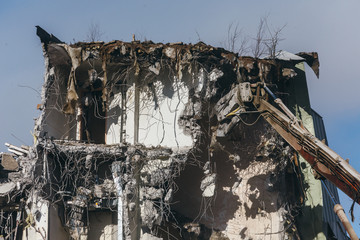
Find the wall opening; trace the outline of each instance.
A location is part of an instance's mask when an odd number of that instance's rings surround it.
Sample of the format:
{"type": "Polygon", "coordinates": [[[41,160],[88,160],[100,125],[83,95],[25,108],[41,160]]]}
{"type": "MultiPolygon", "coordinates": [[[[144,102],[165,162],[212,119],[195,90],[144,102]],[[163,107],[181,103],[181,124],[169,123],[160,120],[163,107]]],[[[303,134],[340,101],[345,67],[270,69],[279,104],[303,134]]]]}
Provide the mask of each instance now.
{"type": "Polygon", "coordinates": [[[104,105],[101,98],[102,92],[100,91],[94,91],[96,92],[87,93],[83,98],[83,103],[81,123],[81,140],[90,143],[101,144],[105,144],[106,119],[106,115],[105,104],[104,105]]]}

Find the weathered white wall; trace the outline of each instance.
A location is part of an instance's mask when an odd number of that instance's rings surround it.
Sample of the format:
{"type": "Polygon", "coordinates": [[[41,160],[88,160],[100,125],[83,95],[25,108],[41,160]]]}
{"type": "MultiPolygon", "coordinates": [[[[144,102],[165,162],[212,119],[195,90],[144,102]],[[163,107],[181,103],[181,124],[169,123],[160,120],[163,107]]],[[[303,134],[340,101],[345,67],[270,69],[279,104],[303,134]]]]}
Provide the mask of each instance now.
{"type": "MultiPolygon", "coordinates": [[[[158,146],[174,148],[181,147],[189,147],[193,145],[193,140],[191,136],[185,134],[183,130],[179,127],[178,122],[180,116],[184,109],[189,97],[189,90],[182,81],[173,81],[172,89],[165,89],[161,81],[155,82],[155,94],[146,87],[140,88],[140,102],[139,125],[139,143],[148,146],[158,146]]],[[[121,105],[121,93],[117,93],[110,101],[107,123],[107,127],[106,144],[114,144],[120,142],[120,127],[121,121],[120,117],[114,117],[118,114],[120,114],[119,105],[121,105]]],[[[129,143],[134,143],[134,116],[135,102],[134,93],[135,87],[133,86],[128,89],[126,99],[126,120],[124,128],[126,132],[125,140],[129,143]]]]}
{"type": "Polygon", "coordinates": [[[49,208],[49,239],[54,240],[60,240],[69,239],[70,236],[69,235],[65,230],[62,224],[58,215],[58,208],[55,206],[50,205],[49,208]]]}
{"type": "Polygon", "coordinates": [[[37,194],[34,194],[31,198],[32,205],[31,209],[27,209],[27,213],[30,218],[33,218],[34,224],[33,226],[29,226],[24,228],[23,235],[23,240],[37,240],[50,239],[48,237],[49,209],[49,205],[48,201],[44,200],[37,196],[37,194]]]}
{"type": "Polygon", "coordinates": [[[113,90],[114,96],[110,97],[108,111],[106,115],[107,116],[106,123],[106,144],[115,144],[120,143],[121,129],[121,104],[122,94],[120,90],[121,89],[114,88],[113,90]]]}
{"type": "MultiPolygon", "coordinates": [[[[283,217],[285,211],[282,207],[276,211],[270,210],[265,206],[270,206],[270,208],[277,208],[278,202],[282,201],[279,191],[275,191],[271,192],[267,190],[266,178],[262,177],[267,177],[276,170],[276,165],[270,161],[267,162],[253,163],[246,169],[236,169],[236,175],[242,179],[241,183],[231,188],[223,189],[226,191],[232,191],[233,194],[238,196],[242,204],[239,204],[237,209],[234,214],[233,218],[228,221],[224,234],[231,240],[237,240],[241,235],[250,236],[255,240],[259,240],[282,239],[284,235],[284,224],[285,220],[283,217]],[[255,217],[248,217],[247,210],[254,208],[254,204],[258,205],[258,201],[260,201],[259,207],[255,217]],[[253,188],[252,185],[248,184],[248,180],[253,179],[258,176],[260,176],[258,179],[259,183],[259,187],[253,188]],[[260,196],[266,194],[266,203],[261,204],[260,198],[264,198],[264,196],[260,197],[260,196]]],[[[221,219],[215,219],[216,222],[221,219]]]]}

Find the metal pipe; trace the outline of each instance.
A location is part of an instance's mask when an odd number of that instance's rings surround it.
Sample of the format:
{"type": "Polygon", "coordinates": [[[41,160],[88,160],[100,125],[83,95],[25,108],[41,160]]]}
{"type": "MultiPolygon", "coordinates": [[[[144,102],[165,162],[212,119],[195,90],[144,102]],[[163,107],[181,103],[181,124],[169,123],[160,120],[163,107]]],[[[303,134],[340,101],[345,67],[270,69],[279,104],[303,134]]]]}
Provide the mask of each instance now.
{"type": "Polygon", "coordinates": [[[276,100],[277,98],[275,94],[265,85],[264,88],[273,99],[276,100]]]}
{"type": "Polygon", "coordinates": [[[275,95],[265,84],[264,87],[264,88],[269,95],[273,98],[275,103],[281,108],[292,121],[296,121],[297,123],[297,118],[295,116],[286,106],[282,101],[282,100],[275,95]]]}
{"type": "Polygon", "coordinates": [[[5,146],[7,146],[10,152],[10,148],[11,149],[19,153],[21,153],[16,155],[28,155],[29,153],[29,151],[13,145],[8,143],[5,143],[5,146]]]}
{"type": "Polygon", "coordinates": [[[347,217],[342,206],[340,204],[336,204],[334,207],[334,211],[337,215],[345,228],[350,237],[351,240],[359,240],[359,239],[356,234],[347,217]]]}

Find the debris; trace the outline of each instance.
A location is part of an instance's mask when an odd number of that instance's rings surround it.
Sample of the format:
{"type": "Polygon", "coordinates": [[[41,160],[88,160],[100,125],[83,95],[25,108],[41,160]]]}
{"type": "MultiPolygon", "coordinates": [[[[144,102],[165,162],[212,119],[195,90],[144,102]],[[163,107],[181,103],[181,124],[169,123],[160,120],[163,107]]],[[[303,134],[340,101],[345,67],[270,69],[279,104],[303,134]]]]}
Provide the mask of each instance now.
{"type": "Polygon", "coordinates": [[[19,169],[19,165],[15,159],[14,159],[12,155],[3,153],[1,156],[1,166],[2,166],[4,170],[11,171],[18,171],[19,169]]]}
{"type": "Polygon", "coordinates": [[[161,222],[161,216],[158,212],[154,206],[153,202],[148,200],[145,200],[141,206],[141,216],[142,224],[146,226],[151,230],[154,224],[159,225],[161,222]]]}
{"type": "Polygon", "coordinates": [[[189,232],[195,233],[198,237],[199,236],[201,232],[200,231],[201,229],[198,223],[188,223],[184,225],[184,228],[187,229],[188,233],[189,232]]]}
{"type": "Polygon", "coordinates": [[[282,70],[282,74],[283,76],[288,78],[292,78],[298,75],[297,74],[295,71],[295,70],[287,68],[283,68],[282,70]]]}
{"type": "Polygon", "coordinates": [[[316,52],[309,52],[311,53],[305,52],[302,52],[295,54],[305,59],[306,63],[311,67],[317,77],[318,79],[319,77],[319,71],[320,63],[318,57],[318,53],[316,52]]]}
{"type": "Polygon", "coordinates": [[[17,147],[8,143],[6,143],[4,144],[8,147],[8,151],[9,151],[19,156],[25,156],[29,154],[28,150],[23,148],[17,147]]]}
{"type": "Polygon", "coordinates": [[[12,182],[8,182],[6,183],[0,184],[0,196],[4,196],[4,195],[8,194],[16,188],[16,184],[12,182]]]}
{"type": "Polygon", "coordinates": [[[148,233],[144,233],[141,237],[140,240],[163,240],[163,238],[159,238],[152,235],[148,233]]]}
{"type": "Polygon", "coordinates": [[[164,198],[164,201],[167,203],[171,202],[173,197],[173,189],[169,189],[164,198]]]}
{"type": "Polygon", "coordinates": [[[213,197],[215,192],[215,186],[216,174],[214,173],[209,175],[207,175],[201,182],[201,184],[200,188],[202,191],[202,196],[205,197],[213,197]]]}

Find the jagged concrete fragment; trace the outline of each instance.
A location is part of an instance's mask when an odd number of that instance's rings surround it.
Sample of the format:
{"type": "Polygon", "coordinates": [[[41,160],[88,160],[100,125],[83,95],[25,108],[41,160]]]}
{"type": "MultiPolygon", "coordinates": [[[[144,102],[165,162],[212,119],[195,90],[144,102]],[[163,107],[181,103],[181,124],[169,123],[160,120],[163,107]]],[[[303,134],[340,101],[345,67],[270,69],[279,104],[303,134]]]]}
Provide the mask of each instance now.
{"type": "Polygon", "coordinates": [[[213,197],[215,192],[215,186],[216,174],[212,174],[205,176],[205,177],[201,182],[200,188],[202,192],[202,196],[205,197],[213,197]]]}
{"type": "Polygon", "coordinates": [[[148,233],[146,233],[142,235],[140,240],[163,240],[163,238],[159,238],[148,233]]]}
{"type": "Polygon", "coordinates": [[[2,154],[1,159],[1,166],[2,166],[4,170],[11,171],[17,171],[19,169],[19,165],[15,159],[9,154],[2,154]]]}
{"type": "Polygon", "coordinates": [[[148,187],[150,188],[141,188],[140,191],[140,199],[146,199],[155,200],[160,199],[162,198],[164,194],[163,195],[164,190],[162,189],[157,189],[153,187],[148,187]]]}
{"type": "Polygon", "coordinates": [[[141,216],[142,224],[149,227],[151,229],[154,224],[159,225],[161,222],[161,216],[158,212],[154,206],[153,202],[148,200],[146,200],[142,203],[141,208],[141,216]]]}
{"type": "Polygon", "coordinates": [[[0,185],[0,195],[2,196],[8,194],[15,189],[16,185],[15,183],[11,182],[6,182],[8,183],[4,183],[0,185]]]}

